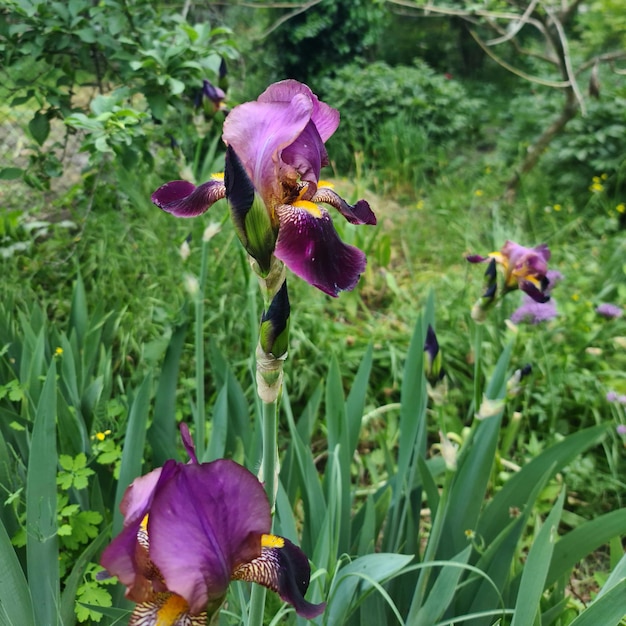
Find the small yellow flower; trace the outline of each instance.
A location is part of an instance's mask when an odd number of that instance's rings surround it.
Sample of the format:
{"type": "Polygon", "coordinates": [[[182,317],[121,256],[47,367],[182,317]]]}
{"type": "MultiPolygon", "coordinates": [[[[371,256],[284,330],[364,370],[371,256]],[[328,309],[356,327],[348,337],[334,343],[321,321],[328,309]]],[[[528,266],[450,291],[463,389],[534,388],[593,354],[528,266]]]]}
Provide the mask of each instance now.
{"type": "Polygon", "coordinates": [[[604,173],[602,173],[600,178],[603,180],[607,180],[608,178],[608,174],[604,173]]]}
{"type": "Polygon", "coordinates": [[[63,348],[59,347],[58,346],[55,350],[55,356],[60,356],[64,353],[63,348]]]}
{"type": "Polygon", "coordinates": [[[96,433],[95,438],[99,441],[104,441],[106,437],[107,436],[111,434],[111,430],[108,429],[104,431],[96,433]]]}
{"type": "Polygon", "coordinates": [[[475,196],[480,197],[484,195],[484,193],[482,189],[478,189],[474,191],[475,195],[475,196]]]}
{"type": "Polygon", "coordinates": [[[492,171],[490,166],[486,166],[484,172],[485,170],[485,174],[490,174],[492,171]]]}
{"type": "Polygon", "coordinates": [[[464,532],[465,536],[470,540],[473,540],[476,536],[476,534],[474,530],[470,529],[466,529],[464,532]]]}
{"type": "Polygon", "coordinates": [[[598,193],[602,191],[603,191],[604,187],[600,182],[595,182],[595,180],[589,188],[590,191],[594,193],[598,193]]]}
{"type": "Polygon", "coordinates": [[[554,211],[558,212],[562,210],[562,205],[558,204],[554,204],[553,207],[554,211]]]}
{"type": "Polygon", "coordinates": [[[578,302],[580,298],[580,295],[577,293],[573,293],[571,297],[573,301],[578,302]]]}
{"type": "Polygon", "coordinates": [[[621,214],[623,214],[626,210],[626,205],[623,203],[621,203],[616,206],[616,211],[621,214]]]}
{"type": "Polygon", "coordinates": [[[421,210],[424,209],[424,201],[420,199],[416,204],[415,207],[417,210],[421,210]]]}

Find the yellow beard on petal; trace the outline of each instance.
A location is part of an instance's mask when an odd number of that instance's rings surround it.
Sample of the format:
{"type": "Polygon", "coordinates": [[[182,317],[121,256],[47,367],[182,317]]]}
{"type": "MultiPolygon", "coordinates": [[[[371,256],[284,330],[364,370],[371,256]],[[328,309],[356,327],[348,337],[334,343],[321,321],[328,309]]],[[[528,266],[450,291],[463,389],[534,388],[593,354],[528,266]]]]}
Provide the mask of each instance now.
{"type": "Polygon", "coordinates": [[[269,548],[284,548],[284,539],[281,537],[267,534],[263,534],[261,538],[261,543],[262,547],[269,548]]]}
{"type": "Polygon", "coordinates": [[[314,203],[306,200],[298,200],[293,203],[292,206],[305,210],[314,217],[318,219],[322,217],[321,209],[314,203]]]}

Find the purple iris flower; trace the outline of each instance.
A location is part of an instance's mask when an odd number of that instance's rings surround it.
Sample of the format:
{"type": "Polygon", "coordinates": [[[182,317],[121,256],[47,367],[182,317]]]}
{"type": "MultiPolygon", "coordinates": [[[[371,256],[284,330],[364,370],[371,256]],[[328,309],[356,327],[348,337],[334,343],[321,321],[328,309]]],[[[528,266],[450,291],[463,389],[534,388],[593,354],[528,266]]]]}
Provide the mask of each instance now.
{"type": "Polygon", "coordinates": [[[547,284],[543,294],[551,298],[545,302],[538,302],[524,292],[522,304],[512,314],[510,320],[516,324],[527,323],[535,325],[556,318],[558,314],[555,301],[551,297],[552,291],[557,284],[563,279],[563,275],[558,270],[548,270],[546,274],[547,284]]]}
{"type": "Polygon", "coordinates": [[[494,259],[496,263],[502,265],[504,272],[504,293],[518,288],[525,292],[536,302],[543,303],[549,300],[548,290],[549,284],[547,263],[550,258],[550,252],[546,244],[542,244],[533,248],[528,248],[508,240],[498,252],[493,252],[486,256],[476,255],[470,255],[466,257],[469,262],[474,263],[486,262],[494,259]]]}
{"type": "Polygon", "coordinates": [[[558,314],[554,300],[550,300],[546,302],[537,302],[530,297],[524,294],[524,300],[521,306],[516,309],[512,314],[510,320],[516,324],[525,323],[529,323],[535,325],[556,318],[558,314]]]}
{"type": "MultiPolygon", "coordinates": [[[[339,111],[320,101],[306,85],[294,80],[286,80],[271,85],[256,101],[239,105],[230,112],[224,123],[223,138],[229,149],[227,153],[227,171],[238,174],[234,184],[239,188],[250,186],[253,193],[258,195],[265,207],[273,233],[270,252],[297,275],[329,295],[336,297],[340,291],[353,289],[366,265],[365,254],[359,249],[342,242],[334,228],[329,212],[320,203],[334,207],[352,224],[376,224],[376,217],[364,199],[351,206],[332,190],[332,185],[320,180],[320,169],[329,163],[325,143],[339,126],[339,111]],[[244,182],[240,169],[248,180],[244,182]]],[[[160,208],[178,217],[192,217],[202,214],[217,200],[241,192],[228,189],[219,176],[197,187],[187,181],[175,181],[165,184],[152,194],[152,201],[160,208]]]]}
{"type": "Polygon", "coordinates": [[[314,605],[304,599],[310,578],[310,565],[304,553],[287,539],[269,534],[271,526],[270,507],[262,485],[251,472],[231,460],[222,459],[209,463],[198,463],[188,430],[181,426],[182,437],[192,461],[186,464],[169,460],[165,465],[134,481],[128,488],[120,505],[124,518],[123,530],[103,552],[101,562],[104,568],[127,587],[126,596],[137,604],[129,624],[181,626],[205,626],[209,617],[219,609],[225,597],[230,581],[235,579],[256,582],[275,591],[303,617],[312,618],[324,611],[325,604],[314,605]]]}
{"type": "Polygon", "coordinates": [[[601,303],[596,309],[596,313],[608,319],[615,319],[621,317],[623,314],[623,310],[618,306],[614,304],[606,303],[601,303]]]}

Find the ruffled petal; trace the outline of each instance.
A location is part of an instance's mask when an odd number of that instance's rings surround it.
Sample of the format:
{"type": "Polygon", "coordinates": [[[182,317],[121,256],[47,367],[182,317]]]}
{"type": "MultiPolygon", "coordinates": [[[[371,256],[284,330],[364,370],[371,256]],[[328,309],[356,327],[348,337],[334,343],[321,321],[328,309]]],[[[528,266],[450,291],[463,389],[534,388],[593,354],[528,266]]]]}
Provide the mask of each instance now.
{"type": "Polygon", "coordinates": [[[329,187],[319,187],[314,195],[311,199],[312,202],[322,202],[334,207],[342,214],[347,221],[353,224],[360,225],[364,224],[373,225],[377,225],[377,220],[368,202],[364,200],[360,200],[354,205],[349,204],[329,187]]]}
{"type": "Polygon", "coordinates": [[[152,202],[161,209],[178,217],[186,218],[195,217],[207,211],[209,207],[219,200],[225,197],[225,187],[222,178],[216,177],[197,187],[190,182],[181,180],[173,181],[164,184],[151,195],[152,202]]]}
{"type": "Polygon", "coordinates": [[[308,619],[313,619],[322,613],[326,607],[326,603],[312,604],[304,599],[310,580],[310,567],[306,555],[290,541],[281,537],[266,534],[263,538],[263,547],[259,557],[248,563],[244,564],[235,571],[233,578],[260,584],[278,593],[283,601],[287,602],[293,606],[299,615],[308,619]]]}
{"type": "Polygon", "coordinates": [[[339,111],[320,101],[307,85],[292,79],[288,79],[270,85],[258,98],[258,102],[290,102],[296,95],[303,94],[311,101],[312,105],[311,120],[315,126],[323,142],[326,142],[332,135],[338,127],[340,119],[339,111]]]}
{"type": "Polygon", "coordinates": [[[219,460],[211,463],[182,465],[177,463],[178,470],[171,479],[156,490],[148,521],[148,533],[150,540],[150,557],[161,573],[168,590],[185,598],[192,614],[199,613],[210,602],[219,601],[225,594],[233,572],[238,566],[259,556],[261,549],[261,536],[269,531],[271,524],[270,506],[262,486],[256,477],[245,468],[229,460],[219,460]]]}
{"type": "Polygon", "coordinates": [[[310,202],[302,201],[292,205],[282,205],[277,208],[280,223],[279,234],[275,250],[275,256],[297,275],[329,295],[336,297],[340,291],[353,289],[366,266],[366,258],[364,253],[355,247],[343,243],[337,234],[327,211],[310,202]]]}
{"type": "Polygon", "coordinates": [[[294,167],[282,161],[282,151],[294,142],[310,121],[313,103],[302,93],[288,102],[248,102],[235,107],[230,113],[224,122],[223,139],[226,144],[232,146],[252,180],[254,187],[269,206],[277,202],[282,198],[283,190],[282,182],[294,187],[297,183],[298,173],[294,167]]]}

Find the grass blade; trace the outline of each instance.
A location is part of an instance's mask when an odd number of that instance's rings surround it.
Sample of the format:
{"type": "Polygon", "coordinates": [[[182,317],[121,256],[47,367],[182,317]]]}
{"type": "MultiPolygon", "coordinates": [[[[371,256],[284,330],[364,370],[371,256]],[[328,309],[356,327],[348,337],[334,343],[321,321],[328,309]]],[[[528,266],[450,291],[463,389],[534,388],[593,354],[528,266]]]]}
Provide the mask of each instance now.
{"type": "Polygon", "coordinates": [[[35,626],[34,615],[31,596],[25,576],[4,525],[0,521],[0,625],[5,626],[19,625],[24,626],[35,626]]]}
{"type": "Polygon", "coordinates": [[[147,436],[153,452],[154,466],[161,466],[169,459],[178,459],[176,419],[176,394],[181,354],[189,324],[181,324],[174,331],[167,349],[157,387],[155,398],[153,422],[148,432],[147,436]]]}
{"type": "Polygon", "coordinates": [[[584,611],[575,619],[571,622],[569,626],[618,626],[622,621],[625,615],[626,599],[626,578],[622,578],[619,582],[612,586],[610,590],[598,598],[584,611]]]}
{"type": "Polygon", "coordinates": [[[56,431],[56,364],[52,359],[41,393],[34,422],[28,466],[26,492],[27,564],[31,594],[38,601],[34,604],[35,622],[42,625],[53,626],[58,623],[58,612],[60,600],[59,557],[57,531],[57,497],[56,484],[57,462],[56,431]]]}
{"type": "Polygon", "coordinates": [[[116,491],[115,506],[113,521],[113,536],[117,535],[121,531],[123,524],[123,518],[119,506],[125,491],[132,481],[141,474],[142,468],[146,434],[146,427],[148,419],[152,380],[151,374],[147,374],[140,386],[133,400],[130,410],[121,461],[120,474],[116,491]]]}
{"type": "Polygon", "coordinates": [[[626,509],[621,509],[611,512],[589,521],[568,533],[557,542],[546,580],[548,586],[568,572],[575,564],[614,537],[623,535],[626,528],[626,509]]]}
{"type": "Polygon", "coordinates": [[[527,626],[535,623],[535,619],[539,610],[540,601],[544,590],[546,578],[553,552],[565,496],[565,489],[562,490],[557,500],[530,549],[523,571],[511,626],[527,626]]]}

